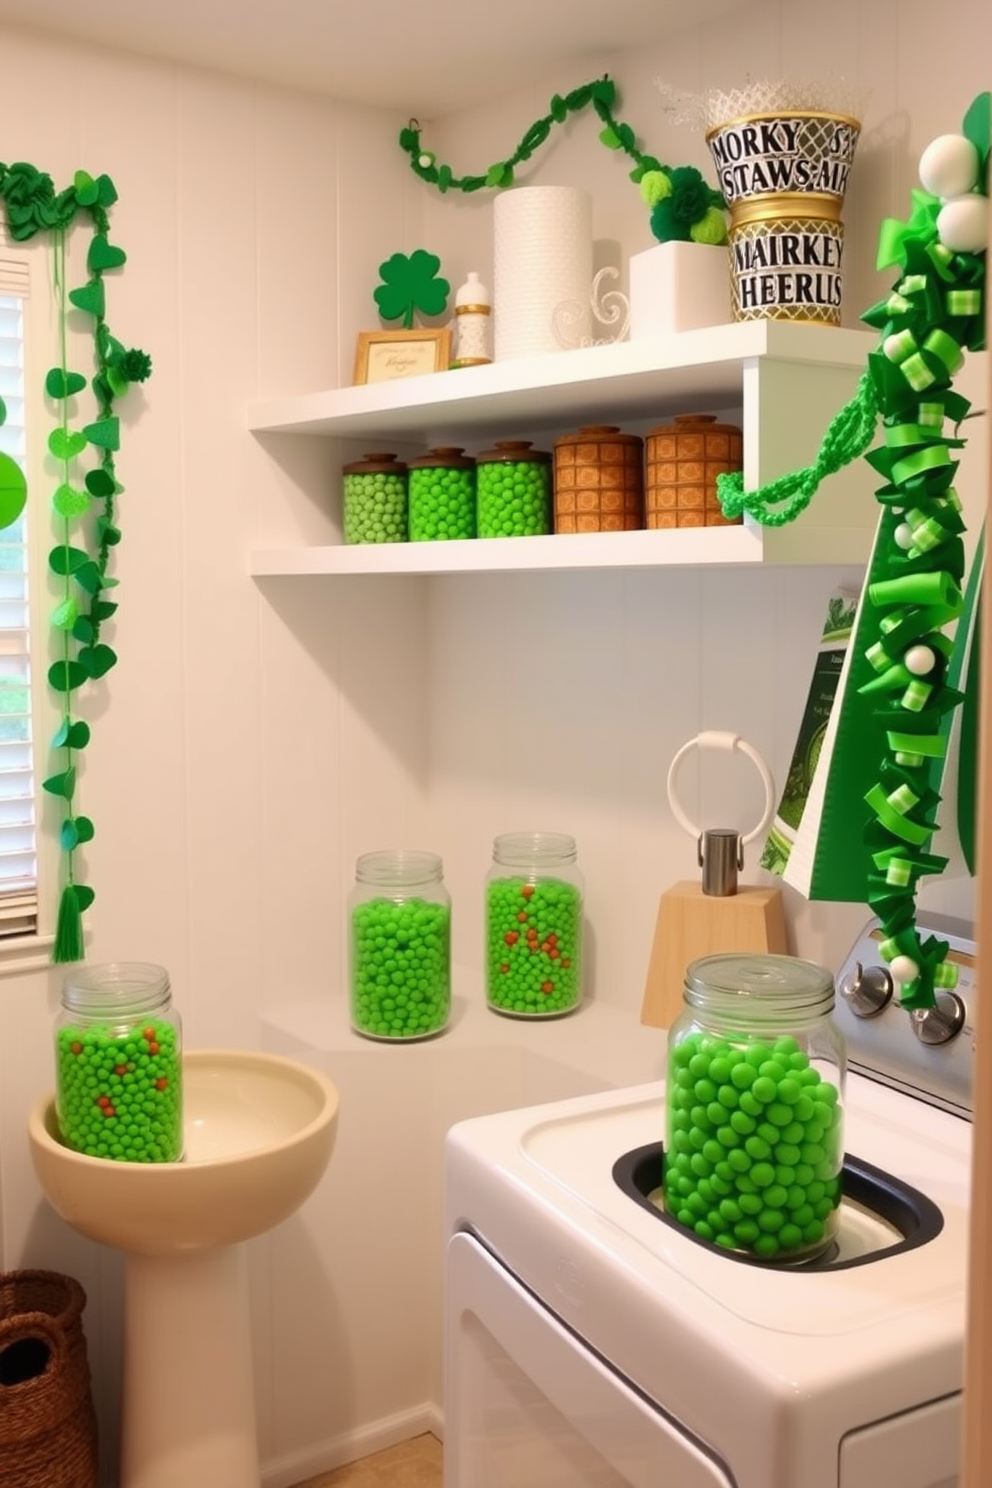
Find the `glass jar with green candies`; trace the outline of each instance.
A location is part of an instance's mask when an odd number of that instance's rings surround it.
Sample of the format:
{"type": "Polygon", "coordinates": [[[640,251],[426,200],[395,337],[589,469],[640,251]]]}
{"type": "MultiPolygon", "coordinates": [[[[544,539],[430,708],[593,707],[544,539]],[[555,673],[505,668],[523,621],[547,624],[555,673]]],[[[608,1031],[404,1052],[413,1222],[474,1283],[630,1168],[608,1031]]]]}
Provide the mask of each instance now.
{"type": "Polygon", "coordinates": [[[493,859],[485,884],[486,989],[489,1008],[499,1013],[520,1018],[548,1018],[572,1012],[582,1001],[583,877],[577,865],[576,839],[566,834],[549,832],[517,832],[500,835],[494,840],[493,859]]]}
{"type": "Polygon", "coordinates": [[[56,1106],[62,1139],[70,1149],[90,1156],[128,1162],[173,1162],[183,1156],[181,1025],[179,1014],[172,1006],[169,974],[160,966],[132,961],[77,967],[64,980],[61,1010],[55,1026],[56,1106]]]}
{"type": "Polygon", "coordinates": [[[412,542],[475,538],[476,534],[476,460],[464,455],[462,447],[437,447],[429,451],[427,455],[409,460],[408,488],[409,537],[412,542]]]}
{"type": "Polygon", "coordinates": [[[818,964],[783,955],[722,954],[696,960],[686,969],[684,1008],[668,1035],[664,1180],[664,1204],[667,1214],[702,1240],[751,1260],[791,1265],[812,1259],[828,1250],[836,1234],[842,1192],[845,1055],[843,1036],[833,1021],[834,987],[830,973],[818,964]]]}
{"type": "Polygon", "coordinates": [[[354,1031],[372,1039],[391,1041],[424,1039],[445,1029],[450,1015],[450,897],[444,884],[442,859],[436,854],[423,851],[385,850],[364,854],[357,859],[355,881],[348,905],[351,1021],[354,1031]]]}
{"type": "Polygon", "coordinates": [[[391,453],[370,453],[362,460],[343,466],[343,531],[345,544],[365,544],[402,542],[408,539],[408,467],[391,453]]]}
{"type": "Polygon", "coordinates": [[[531,449],[530,441],[496,441],[495,448],[477,455],[477,485],[478,535],[483,538],[547,534],[552,531],[552,466],[550,453],[531,449]]]}

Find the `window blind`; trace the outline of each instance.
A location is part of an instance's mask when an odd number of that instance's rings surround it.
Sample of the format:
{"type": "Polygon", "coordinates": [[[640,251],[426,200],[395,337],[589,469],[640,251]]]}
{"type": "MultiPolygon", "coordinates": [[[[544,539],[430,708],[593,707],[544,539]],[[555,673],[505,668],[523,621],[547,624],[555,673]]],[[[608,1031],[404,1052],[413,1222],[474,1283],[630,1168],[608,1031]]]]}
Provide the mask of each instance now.
{"type": "MultiPolygon", "coordinates": [[[[0,940],[37,932],[37,821],[33,759],[27,533],[26,509],[12,526],[0,530],[0,940]]],[[[0,393],[6,408],[6,420],[0,428],[0,449],[26,468],[25,358],[25,312],[29,283],[28,264],[0,256],[0,393]]]]}

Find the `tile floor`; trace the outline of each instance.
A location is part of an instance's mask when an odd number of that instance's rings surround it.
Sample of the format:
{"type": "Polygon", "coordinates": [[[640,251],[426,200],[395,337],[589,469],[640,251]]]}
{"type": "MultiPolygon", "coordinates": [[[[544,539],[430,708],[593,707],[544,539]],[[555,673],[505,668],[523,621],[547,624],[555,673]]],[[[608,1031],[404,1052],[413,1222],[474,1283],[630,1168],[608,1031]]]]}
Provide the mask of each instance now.
{"type": "Polygon", "coordinates": [[[428,1432],[415,1438],[356,1462],[308,1480],[296,1488],[442,1488],[442,1449],[439,1440],[428,1432]]]}

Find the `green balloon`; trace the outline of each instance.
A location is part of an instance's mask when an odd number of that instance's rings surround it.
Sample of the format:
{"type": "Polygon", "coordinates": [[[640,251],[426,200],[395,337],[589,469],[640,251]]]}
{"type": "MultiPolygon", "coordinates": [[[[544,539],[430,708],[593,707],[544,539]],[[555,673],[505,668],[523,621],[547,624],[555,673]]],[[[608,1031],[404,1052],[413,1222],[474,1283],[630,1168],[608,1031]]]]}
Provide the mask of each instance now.
{"type": "Polygon", "coordinates": [[[25,507],[27,496],[27,484],[23,470],[11,456],[0,452],[0,528],[7,528],[16,521],[25,507]]]}

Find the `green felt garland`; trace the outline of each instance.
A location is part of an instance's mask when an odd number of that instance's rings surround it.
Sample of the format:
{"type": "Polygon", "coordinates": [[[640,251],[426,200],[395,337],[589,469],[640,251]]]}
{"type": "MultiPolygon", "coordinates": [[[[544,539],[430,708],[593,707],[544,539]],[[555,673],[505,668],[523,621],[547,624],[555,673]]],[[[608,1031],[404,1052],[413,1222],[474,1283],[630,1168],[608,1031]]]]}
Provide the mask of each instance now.
{"type": "MultiPolygon", "coordinates": [[[[48,568],[59,582],[60,597],[50,620],[57,637],[57,658],[48,669],[48,682],[61,701],[61,723],[51,742],[58,768],[43,781],[43,789],[63,804],[60,839],[65,867],[52,958],[57,964],[79,960],[84,954],[82,915],[95,898],[93,887],[80,881],[76,851],[95,836],[93,820],[77,811],[77,757],[90,743],[90,726],[74,714],[80,690],[103,677],[118,662],[116,652],[102,640],[102,627],[118,608],[109,595],[118,582],[108,572],[112,550],[121,540],[115,501],[123,489],[117,478],[115,457],[120,445],[120,421],[115,408],[132,383],[144,381],[151,373],[151,359],[141,350],[127,348],[112,335],[106,317],[106,273],[124,267],[126,252],[110,240],[110,209],[118,197],[110,176],[77,171],[71,186],[56,194],[50,176],[25,163],[0,164],[0,189],[9,233],[19,243],[44,233],[51,236],[59,330],[58,362],[45,375],[45,393],[54,411],[54,424],[46,445],[59,470],[51,502],[60,539],[49,553],[48,568]],[[67,321],[70,305],[85,316],[93,335],[93,369],[89,375],[69,367],[67,321]],[[66,235],[80,219],[90,226],[86,283],[69,289],[66,276],[66,235]],[[80,424],[79,398],[88,391],[94,403],[87,422],[80,424]]],[[[16,520],[0,510],[0,526],[16,520]]]]}
{"type": "Polygon", "coordinates": [[[456,176],[450,166],[437,163],[434,153],[422,147],[420,125],[414,119],[400,132],[399,141],[417,175],[444,194],[452,190],[471,193],[488,188],[506,188],[514,185],[516,168],[527,161],[545,143],[554,128],[591,106],[604,126],[598,137],[606,148],[624,153],[635,164],[629,178],[639,185],[642,198],[649,209],[652,233],[660,241],[692,241],[719,245],[727,242],[724,196],[709,186],[699,170],[691,166],[669,167],[639,149],[633,129],[612,112],[616,97],[615,84],[607,75],[562,95],[556,93],[550,101],[549,112],[529,127],[512,153],[480,174],[456,176]]]}
{"type": "MultiPolygon", "coordinates": [[[[948,860],[929,852],[941,799],[936,787],[950,731],[949,717],[964,699],[949,677],[954,647],[944,630],[965,612],[963,521],[953,482],[963,438],[956,437],[970,405],[951,385],[967,351],[984,349],[986,252],[953,252],[940,241],[937,224],[941,200],[926,191],[914,190],[909,221],[886,220],[880,232],[878,268],[899,267],[894,291],[861,317],[881,334],[855,397],[831,423],[815,465],[746,494],[740,474],[716,478],[725,516],[747,513],[764,524],[779,525],[799,514],[824,476],[865,453],[881,416],[884,440],[865,457],[885,483],[875,492],[882,511],[859,637],[868,637],[857,675],[868,675],[857,692],[870,701],[880,746],[876,780],[864,797],[871,813],[863,830],[868,903],[882,926],[881,955],[891,966],[916,973],[899,979],[901,1004],[909,1009],[933,1006],[938,989],[954,987],[958,975],[946,941],[918,933],[915,899],[921,877],[942,873],[948,860]]],[[[980,194],[988,157],[988,95],[979,96],[963,125],[981,160],[980,194]]]]}

